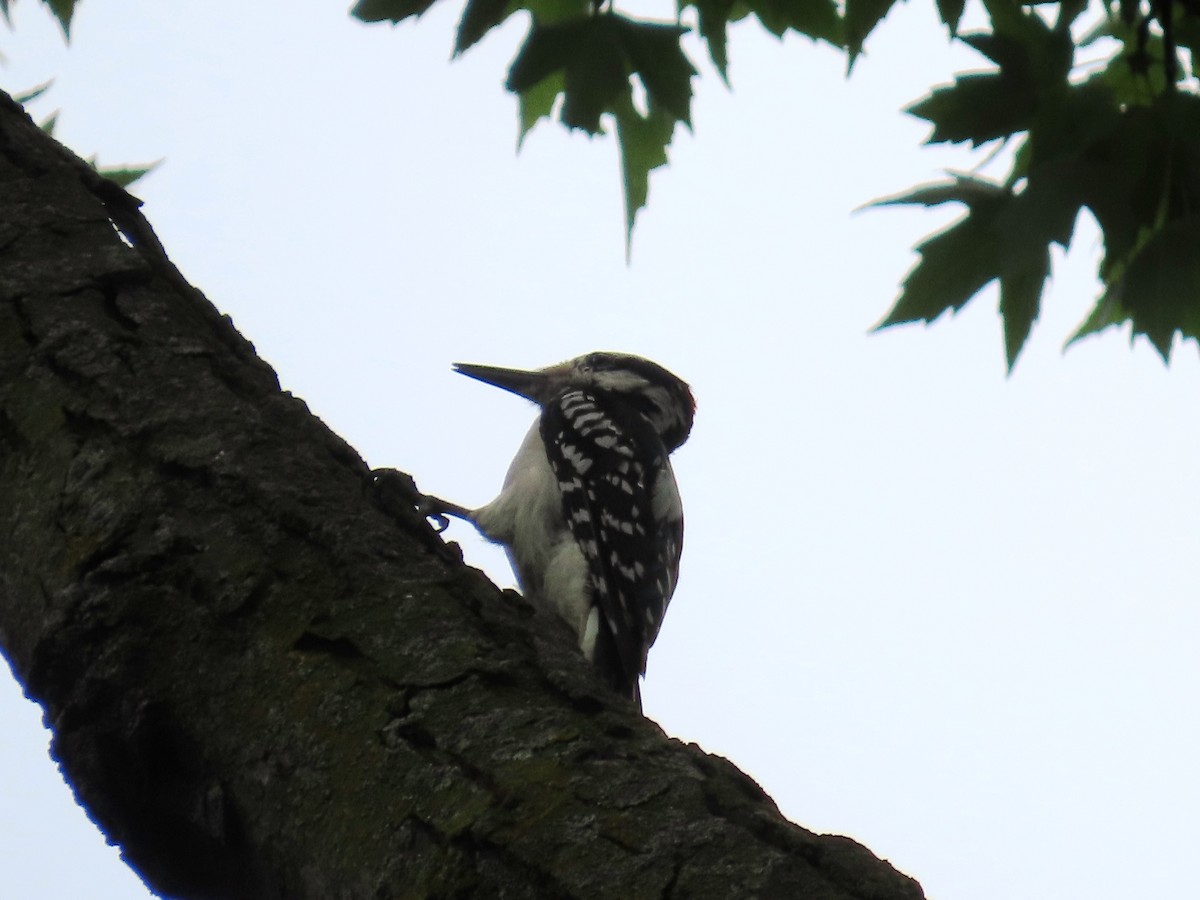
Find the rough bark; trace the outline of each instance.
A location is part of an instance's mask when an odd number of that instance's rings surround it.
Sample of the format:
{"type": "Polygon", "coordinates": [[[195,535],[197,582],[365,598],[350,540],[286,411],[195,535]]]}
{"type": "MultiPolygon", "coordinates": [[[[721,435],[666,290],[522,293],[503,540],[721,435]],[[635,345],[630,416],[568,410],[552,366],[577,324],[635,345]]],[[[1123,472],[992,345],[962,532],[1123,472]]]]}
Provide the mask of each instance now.
{"type": "Polygon", "coordinates": [[[249,345],[170,264],[131,198],[38,131],[11,100],[0,99],[0,642],[29,695],[43,705],[55,735],[53,749],[80,801],[156,892],[183,897],[822,898],[892,900],[922,897],[919,886],[847,838],[814,835],[784,820],[760,788],[726,761],[672,740],[597,682],[563,630],[465,566],[403,502],[388,502],[359,456],[285,391],[249,345]]]}

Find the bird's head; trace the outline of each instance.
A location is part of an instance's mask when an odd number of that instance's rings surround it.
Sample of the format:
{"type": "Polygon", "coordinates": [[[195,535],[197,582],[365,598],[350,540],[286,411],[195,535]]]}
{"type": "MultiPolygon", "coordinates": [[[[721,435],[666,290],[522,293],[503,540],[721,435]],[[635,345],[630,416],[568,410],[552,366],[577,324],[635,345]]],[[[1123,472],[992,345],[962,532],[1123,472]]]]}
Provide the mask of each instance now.
{"type": "Polygon", "coordinates": [[[689,386],[660,365],[639,356],[610,352],[594,352],[543,369],[522,370],[463,363],[454,364],[455,370],[470,377],[515,393],[542,405],[549,403],[571,390],[584,390],[603,400],[626,405],[645,416],[657,430],[669,452],[686,441],[694,422],[695,402],[689,386]]]}

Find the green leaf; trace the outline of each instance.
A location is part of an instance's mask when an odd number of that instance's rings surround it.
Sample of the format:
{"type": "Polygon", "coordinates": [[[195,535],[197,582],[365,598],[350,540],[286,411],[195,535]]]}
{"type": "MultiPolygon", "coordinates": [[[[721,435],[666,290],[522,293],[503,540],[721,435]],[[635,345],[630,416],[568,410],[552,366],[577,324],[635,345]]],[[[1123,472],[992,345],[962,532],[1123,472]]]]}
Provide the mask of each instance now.
{"type": "Polygon", "coordinates": [[[55,83],[53,78],[22,93],[14,95],[13,99],[19,104],[24,105],[29,103],[36,99],[46,92],[55,83]]]}
{"type": "Polygon", "coordinates": [[[1109,135],[1118,123],[1120,106],[1112,91],[1098,80],[1093,79],[1057,93],[1040,104],[1030,127],[1030,137],[1024,150],[1028,157],[1023,174],[1033,167],[1056,161],[1062,161],[1072,168],[1087,148],[1109,135]]]}
{"type": "Polygon", "coordinates": [[[835,0],[745,0],[750,11],[755,14],[766,29],[778,37],[782,37],[786,31],[791,30],[815,40],[822,40],[839,47],[845,42],[843,24],[835,0]]]}
{"type": "Polygon", "coordinates": [[[1119,303],[1115,295],[1110,292],[1106,292],[1095,305],[1089,314],[1079,327],[1068,339],[1064,345],[1064,350],[1086,337],[1104,330],[1109,327],[1119,325],[1129,319],[1129,314],[1119,303]]]}
{"type": "Polygon", "coordinates": [[[846,28],[835,0],[790,0],[792,14],[789,24],[792,29],[817,41],[821,40],[838,47],[843,47],[846,42],[846,28]]]}
{"type": "MultiPolygon", "coordinates": [[[[521,96],[555,73],[562,73],[563,106],[561,116],[564,125],[596,134],[601,131],[600,116],[630,92],[630,74],[636,74],[646,91],[648,104],[686,123],[690,121],[691,77],[696,73],[680,47],[680,37],[686,30],[678,26],[634,21],[612,13],[545,25],[535,24],[508,72],[507,88],[521,96]]],[[[522,114],[522,128],[530,127],[547,110],[547,98],[539,95],[522,114]]]]}
{"type": "Polygon", "coordinates": [[[49,136],[53,136],[57,125],[61,110],[56,110],[43,120],[38,127],[49,136]]]}
{"type": "Polygon", "coordinates": [[[926,143],[969,141],[975,146],[1025,130],[1036,106],[1036,98],[1029,84],[1002,74],[966,74],[958,77],[953,85],[936,89],[931,94],[905,109],[907,113],[931,122],[934,128],[926,143]]]}
{"type": "Polygon", "coordinates": [[[1104,235],[1105,255],[1100,268],[1101,277],[1108,281],[1112,279],[1149,233],[1161,227],[1165,201],[1172,175],[1168,141],[1164,141],[1162,117],[1169,114],[1164,108],[1132,107],[1120,115],[1107,133],[1090,142],[1070,164],[1082,201],[1093,213],[1104,235]]]}
{"type": "Polygon", "coordinates": [[[522,0],[521,7],[528,9],[535,23],[548,24],[589,16],[594,10],[591,0],[522,0]]]}
{"type": "Polygon", "coordinates": [[[905,193],[872,201],[869,206],[912,205],[934,206],[949,202],[959,202],[968,205],[999,198],[1006,192],[1002,186],[987,180],[966,176],[957,176],[954,180],[921,186],[905,193]]]}
{"type": "MultiPolygon", "coordinates": [[[[588,39],[577,43],[576,51],[566,63],[564,77],[564,101],[561,114],[562,122],[570,128],[580,128],[593,135],[600,132],[599,116],[623,93],[630,90],[629,75],[616,32],[611,27],[593,27],[588,39]]],[[[587,21],[599,23],[610,17],[606,16],[587,21]]]]}
{"type": "Polygon", "coordinates": [[[1039,313],[1041,294],[1050,269],[1050,256],[1046,246],[1041,244],[1040,248],[1030,245],[1028,254],[1022,257],[1008,257],[1001,261],[1005,273],[1000,276],[1000,294],[999,309],[1003,321],[1006,359],[1010,374],[1039,313]]]}
{"type": "Polygon", "coordinates": [[[539,121],[550,116],[557,97],[565,90],[562,71],[551,74],[519,95],[520,132],[518,138],[518,151],[526,136],[539,121]]]}
{"type": "Polygon", "coordinates": [[[677,122],[690,123],[691,78],[696,74],[679,41],[686,30],[680,26],[636,21],[611,13],[543,25],[536,22],[509,70],[507,88],[520,96],[521,139],[542,118],[549,115],[560,92],[564,97],[561,114],[563,124],[599,134],[601,115],[611,112],[616,122],[626,213],[626,248],[628,256],[634,221],[647,200],[650,171],[667,163],[667,150],[677,122]],[[646,113],[635,108],[631,79],[635,74],[645,89],[646,113]]]}
{"type": "Polygon", "coordinates": [[[509,70],[507,89],[520,95],[556,72],[563,71],[564,102],[560,117],[569,128],[580,128],[591,134],[601,133],[600,115],[613,104],[620,93],[629,91],[629,75],[616,15],[603,15],[542,26],[536,22],[509,70]]]}
{"type": "Polygon", "coordinates": [[[1006,34],[994,32],[977,32],[969,34],[961,35],[959,39],[1002,68],[1028,75],[1029,65],[1028,66],[1029,53],[1026,44],[1006,34]]]}
{"type": "MultiPolygon", "coordinates": [[[[70,35],[70,27],[77,1],[78,0],[43,0],[61,25],[65,38],[69,39],[70,35]]],[[[7,8],[5,14],[7,18],[7,8]]]]}
{"type": "Polygon", "coordinates": [[[101,175],[115,182],[125,189],[158,167],[163,161],[162,159],[146,165],[134,166],[100,167],[94,166],[101,175]]]}
{"type": "Polygon", "coordinates": [[[1026,0],[982,0],[991,22],[993,31],[1015,37],[1026,43],[1034,43],[1052,34],[1052,30],[1042,17],[1026,6],[1033,6],[1026,0]]]}
{"type": "Polygon", "coordinates": [[[678,9],[681,14],[690,5],[697,10],[699,33],[707,44],[709,55],[724,81],[728,85],[727,29],[729,24],[753,13],[768,31],[781,38],[789,29],[815,40],[823,40],[838,48],[844,45],[844,31],[836,0],[679,0],[678,9]]]}
{"type": "Polygon", "coordinates": [[[988,228],[978,215],[969,214],[947,228],[923,242],[916,248],[921,258],[906,278],[899,298],[876,330],[899,324],[917,321],[932,322],[948,310],[958,311],[979,291],[997,276],[996,247],[988,228]]]}
{"type": "Polygon", "coordinates": [[[1178,331],[1185,337],[1200,338],[1200,252],[1200,215],[1193,215],[1170,222],[1140,247],[1120,278],[1109,289],[1098,305],[1121,309],[1133,323],[1134,334],[1145,334],[1167,364],[1174,335],[1178,331]]]}
{"type": "Polygon", "coordinates": [[[511,92],[520,94],[538,84],[551,74],[565,70],[578,37],[580,22],[574,21],[569,23],[542,26],[535,23],[510,67],[505,86],[511,92]]]}
{"type": "Polygon", "coordinates": [[[649,171],[668,163],[666,149],[672,137],[676,120],[670,113],[653,104],[645,117],[634,108],[631,98],[627,95],[621,97],[612,110],[616,119],[617,138],[620,146],[622,175],[624,188],[626,220],[626,255],[630,253],[632,231],[637,213],[647,204],[649,171]]]}
{"type": "Polygon", "coordinates": [[[1060,0],[1059,7],[1059,14],[1054,27],[1055,32],[1068,32],[1070,25],[1088,8],[1089,0],[1060,0]]]}
{"type": "Polygon", "coordinates": [[[940,19],[948,28],[951,35],[955,37],[965,6],[965,0],[937,0],[937,7],[940,19]]]}
{"type": "Polygon", "coordinates": [[[1004,327],[1006,361],[1011,371],[1039,313],[1041,294],[1050,269],[1049,243],[1069,239],[1079,201],[1056,194],[1052,189],[1039,190],[1031,183],[1018,193],[981,179],[961,177],[952,182],[926,186],[881,203],[915,203],[928,206],[957,201],[968,205],[968,215],[916,248],[922,258],[906,279],[899,299],[880,327],[920,320],[931,322],[948,310],[959,310],[989,282],[1000,280],[1000,312],[1004,327]]]}
{"type": "MultiPolygon", "coordinates": [[[[694,0],[691,4],[697,9],[699,33],[706,42],[711,60],[724,81],[728,86],[727,30],[735,5],[734,0],[694,0]]],[[[681,3],[680,12],[685,7],[681,3]]]]}
{"type": "MultiPolygon", "coordinates": [[[[1143,43],[1142,70],[1133,67],[1127,50],[1080,84],[1069,81],[1073,52],[1067,25],[1080,15],[1081,0],[1061,4],[1054,28],[1019,0],[984,0],[994,30],[961,38],[999,67],[995,72],[961,75],[954,84],[937,89],[908,110],[934,124],[930,141],[972,141],[975,145],[1023,132],[1004,184],[962,178],[918,187],[875,205],[963,203],[967,216],[918,246],[919,260],[904,282],[899,298],[880,327],[910,321],[930,321],[965,304],[992,279],[998,281],[1006,358],[1011,371],[1036,321],[1051,263],[1050,244],[1069,247],[1080,209],[1088,207],[1103,231],[1105,292],[1070,341],[1129,320],[1135,335],[1145,335],[1166,361],[1175,333],[1200,340],[1200,95],[1165,85],[1162,74],[1162,38],[1152,33],[1143,43]]],[[[1106,28],[1129,47],[1138,47],[1137,25],[1112,18],[1106,28]]]]}
{"type": "Polygon", "coordinates": [[[846,0],[844,17],[845,37],[850,69],[862,51],[863,45],[867,37],[892,8],[897,0],[846,0]]]}
{"type": "MultiPolygon", "coordinates": [[[[976,32],[961,36],[960,40],[972,47],[1000,67],[1000,74],[1044,95],[1065,87],[1071,70],[1074,46],[1069,34],[1053,31],[1036,13],[1023,11],[1020,6],[1001,5],[1002,10],[994,15],[992,32],[976,32]]],[[[996,0],[992,0],[991,6],[996,7],[996,0]]]]}
{"type": "Polygon", "coordinates": [[[454,50],[454,56],[460,55],[476,43],[491,29],[500,24],[514,11],[508,0],[468,0],[458,27],[454,50]]]}
{"type": "Polygon", "coordinates": [[[1031,175],[1021,192],[1017,195],[1004,215],[1015,231],[1023,233],[1040,244],[1056,243],[1064,249],[1069,248],[1078,214],[1085,201],[1072,172],[1066,171],[1066,165],[1056,164],[1040,168],[1031,175]]]}
{"type": "Polygon", "coordinates": [[[350,14],[364,22],[392,21],[398,23],[410,17],[418,17],[426,12],[436,0],[358,0],[350,14]]]}
{"type": "Polygon", "coordinates": [[[688,30],[678,26],[633,21],[617,16],[621,44],[630,62],[630,68],[643,84],[651,104],[661,107],[676,119],[690,125],[691,78],[697,73],[683,51],[679,39],[688,30]]]}
{"type": "Polygon", "coordinates": [[[929,143],[971,141],[975,146],[1028,129],[1038,111],[1068,90],[1073,47],[1070,36],[1052,31],[1036,13],[1025,13],[1019,5],[1003,0],[987,0],[986,4],[993,17],[994,31],[963,35],[960,39],[1000,67],[994,72],[961,74],[952,85],[938,88],[905,111],[934,123],[934,130],[929,139],[929,143]]]}

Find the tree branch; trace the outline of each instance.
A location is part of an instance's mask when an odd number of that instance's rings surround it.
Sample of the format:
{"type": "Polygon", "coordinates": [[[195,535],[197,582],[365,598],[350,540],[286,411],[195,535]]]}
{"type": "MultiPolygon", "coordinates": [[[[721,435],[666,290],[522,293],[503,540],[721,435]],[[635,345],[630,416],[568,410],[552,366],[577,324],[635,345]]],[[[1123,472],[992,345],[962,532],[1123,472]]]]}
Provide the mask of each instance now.
{"type": "Polygon", "coordinates": [[[419,516],[380,500],[372,474],[355,452],[285,392],[251,347],[170,264],[133,199],[37,130],[11,99],[0,104],[0,641],[28,694],[42,704],[55,735],[53,749],[83,805],[157,892],[186,897],[657,897],[920,898],[920,887],[847,838],[814,835],[784,820],[758,786],[726,761],[672,740],[597,682],[561,627],[461,563],[419,516]]]}

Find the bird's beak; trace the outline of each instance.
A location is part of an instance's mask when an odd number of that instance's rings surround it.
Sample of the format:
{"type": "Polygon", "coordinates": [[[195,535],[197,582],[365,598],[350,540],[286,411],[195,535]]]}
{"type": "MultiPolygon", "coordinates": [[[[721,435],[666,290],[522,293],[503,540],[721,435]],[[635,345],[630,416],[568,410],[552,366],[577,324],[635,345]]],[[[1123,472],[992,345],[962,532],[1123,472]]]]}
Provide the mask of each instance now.
{"type": "Polygon", "coordinates": [[[547,382],[547,373],[544,369],[531,371],[465,363],[455,363],[452,368],[457,372],[524,397],[535,402],[539,402],[540,388],[547,382]]]}

